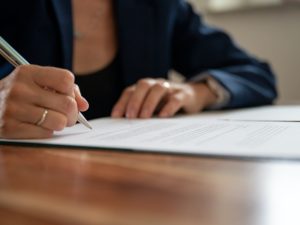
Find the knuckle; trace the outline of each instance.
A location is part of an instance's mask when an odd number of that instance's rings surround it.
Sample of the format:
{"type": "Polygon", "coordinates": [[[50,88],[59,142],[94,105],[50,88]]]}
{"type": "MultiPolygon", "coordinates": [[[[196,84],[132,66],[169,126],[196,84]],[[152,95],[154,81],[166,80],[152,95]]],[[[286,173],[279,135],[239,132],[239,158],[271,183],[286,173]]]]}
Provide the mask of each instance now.
{"type": "Polygon", "coordinates": [[[137,85],[142,88],[150,88],[151,86],[151,79],[147,78],[143,79],[142,79],[138,81],[137,85]]]}
{"type": "Polygon", "coordinates": [[[62,69],[62,73],[60,74],[62,74],[61,81],[62,85],[66,86],[68,87],[72,85],[72,87],[73,87],[75,80],[75,78],[72,72],[68,71],[69,70],[62,69]]]}
{"type": "Polygon", "coordinates": [[[127,95],[132,93],[134,90],[135,89],[131,86],[126,88],[125,88],[123,92],[123,94],[127,95]]]}
{"type": "Polygon", "coordinates": [[[28,82],[28,78],[34,76],[32,75],[36,75],[39,70],[40,72],[40,68],[39,66],[29,65],[21,65],[17,67],[13,70],[13,71],[9,77],[10,77],[10,81],[16,81],[14,82],[21,81],[23,82],[27,80],[28,82]]]}
{"type": "Polygon", "coordinates": [[[29,66],[27,65],[20,65],[19,67],[18,65],[14,71],[15,71],[15,74],[23,74],[27,73],[29,66]]]}
{"type": "Polygon", "coordinates": [[[12,73],[11,79],[17,81],[23,81],[29,77],[27,76],[33,76],[31,75],[35,73],[33,73],[36,66],[30,65],[21,65],[17,67],[16,67],[12,73]]]}
{"type": "Polygon", "coordinates": [[[160,83],[156,83],[153,88],[155,91],[164,91],[166,89],[163,83],[159,82],[160,83]]]}
{"type": "Polygon", "coordinates": [[[64,111],[68,114],[75,110],[77,108],[76,103],[76,102],[73,98],[69,96],[65,96],[62,101],[62,104],[64,111]]]}
{"type": "Polygon", "coordinates": [[[72,72],[68,70],[64,69],[62,69],[64,76],[66,80],[73,83],[75,80],[75,78],[72,72]]]}

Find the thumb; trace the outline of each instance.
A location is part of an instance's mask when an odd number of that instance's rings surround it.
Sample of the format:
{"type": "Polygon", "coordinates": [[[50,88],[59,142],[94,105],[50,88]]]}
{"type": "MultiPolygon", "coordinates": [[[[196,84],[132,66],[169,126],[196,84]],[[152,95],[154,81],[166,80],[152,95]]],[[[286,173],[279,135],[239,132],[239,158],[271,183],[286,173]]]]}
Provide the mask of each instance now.
{"type": "Polygon", "coordinates": [[[75,94],[75,101],[77,102],[77,106],[79,111],[85,111],[89,108],[89,104],[87,100],[83,97],[82,96],[78,85],[75,84],[74,92],[75,94]]]}

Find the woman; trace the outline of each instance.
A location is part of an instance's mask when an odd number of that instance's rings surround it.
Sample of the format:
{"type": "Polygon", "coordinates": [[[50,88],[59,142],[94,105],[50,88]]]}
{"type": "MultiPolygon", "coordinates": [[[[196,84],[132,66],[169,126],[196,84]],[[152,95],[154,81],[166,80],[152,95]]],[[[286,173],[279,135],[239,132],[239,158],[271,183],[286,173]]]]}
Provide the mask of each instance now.
{"type": "Polygon", "coordinates": [[[87,111],[89,102],[90,108],[85,114],[89,119],[104,116],[135,118],[149,118],[155,115],[159,117],[170,117],[181,111],[187,113],[196,113],[206,108],[233,108],[266,104],[270,104],[276,96],[274,77],[267,64],[260,62],[237,47],[231,39],[223,32],[205,25],[189,4],[182,0],[91,0],[87,1],[75,0],[37,0],[21,1],[12,0],[2,3],[0,19],[7,22],[1,25],[0,34],[20,52],[33,65],[17,67],[14,71],[5,60],[0,60],[0,75],[3,77],[0,84],[1,102],[1,138],[40,138],[51,137],[54,132],[76,123],[78,111],[87,111]],[[170,69],[174,69],[185,76],[186,81],[180,84],[167,81],[167,75],[170,69]],[[87,101],[80,95],[79,88],[74,83],[78,84],[87,101]],[[48,113],[45,118],[45,109],[48,113]]]}

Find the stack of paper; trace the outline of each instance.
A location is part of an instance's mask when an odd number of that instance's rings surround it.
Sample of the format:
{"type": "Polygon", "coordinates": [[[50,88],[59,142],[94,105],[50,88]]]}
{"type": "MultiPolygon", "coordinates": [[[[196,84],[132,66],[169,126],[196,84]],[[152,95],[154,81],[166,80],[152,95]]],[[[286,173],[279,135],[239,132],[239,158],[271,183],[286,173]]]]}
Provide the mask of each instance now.
{"type": "Polygon", "coordinates": [[[252,108],[245,110],[229,111],[213,113],[206,113],[192,116],[188,116],[165,119],[150,119],[144,120],[140,119],[134,120],[105,118],[89,121],[93,127],[92,131],[88,130],[80,124],[60,132],[56,133],[54,138],[45,140],[1,140],[2,143],[25,143],[49,145],[76,146],[95,148],[102,148],[158,152],[163,152],[185,154],[208,155],[250,157],[258,157],[285,158],[300,159],[300,123],[294,121],[300,121],[300,107],[296,106],[275,106],[269,107],[252,108]]]}

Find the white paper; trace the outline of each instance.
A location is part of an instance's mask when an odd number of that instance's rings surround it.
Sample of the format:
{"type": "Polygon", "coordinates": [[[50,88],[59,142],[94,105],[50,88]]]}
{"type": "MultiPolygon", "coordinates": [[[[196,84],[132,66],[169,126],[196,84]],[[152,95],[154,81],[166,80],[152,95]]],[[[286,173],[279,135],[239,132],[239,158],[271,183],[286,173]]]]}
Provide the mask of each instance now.
{"type": "MultiPolygon", "coordinates": [[[[123,119],[114,119],[106,118],[90,121],[93,127],[92,131],[86,129],[83,125],[79,124],[56,134],[54,138],[45,140],[17,140],[13,142],[37,143],[51,145],[76,146],[99,148],[110,148],[117,149],[159,152],[165,152],[187,154],[252,157],[261,157],[300,158],[300,123],[282,122],[272,122],[230,121],[218,120],[219,116],[209,118],[200,114],[197,116],[191,116],[166,119],[133,120],[123,119]]],[[[6,142],[11,140],[0,140],[6,142]]]]}
{"type": "Polygon", "coordinates": [[[247,109],[241,109],[233,111],[228,112],[223,115],[223,119],[233,120],[248,121],[283,121],[296,122],[300,122],[300,106],[295,105],[293,106],[266,106],[247,109]]]}

